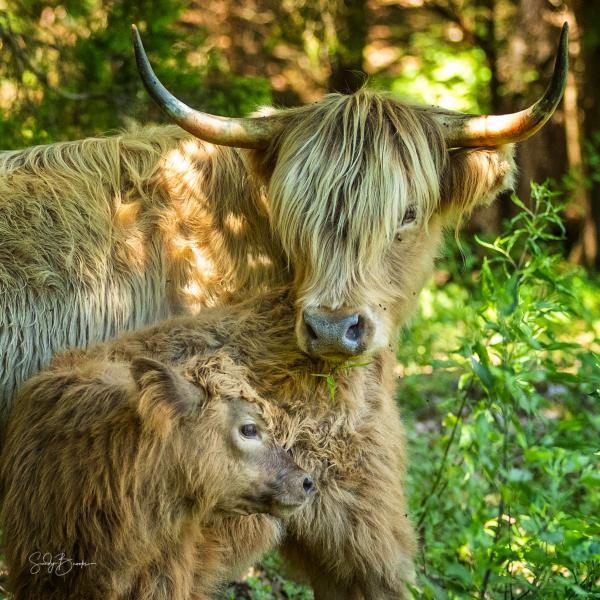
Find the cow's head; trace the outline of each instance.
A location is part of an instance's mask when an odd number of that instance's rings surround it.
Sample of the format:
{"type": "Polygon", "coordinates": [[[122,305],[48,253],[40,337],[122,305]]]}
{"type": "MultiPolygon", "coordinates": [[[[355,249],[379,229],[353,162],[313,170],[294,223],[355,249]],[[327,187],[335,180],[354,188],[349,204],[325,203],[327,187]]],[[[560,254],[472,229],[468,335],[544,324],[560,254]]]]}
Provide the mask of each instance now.
{"type": "Polygon", "coordinates": [[[226,119],[193,110],[172,96],[155,78],[134,28],[134,44],[140,72],[150,94],[176,123],[204,141],[254,150],[253,163],[266,180],[272,226],[294,269],[297,297],[296,333],[300,348],[313,355],[337,360],[368,353],[391,343],[398,325],[406,319],[415,304],[418,293],[431,272],[445,223],[511,186],[514,170],[511,143],[526,139],[539,130],[554,112],[565,86],[567,67],[567,26],[562,32],[553,78],[543,97],[528,109],[511,115],[478,116],[404,104],[385,94],[361,90],[352,95],[330,94],[315,104],[251,118],[226,119]]]}

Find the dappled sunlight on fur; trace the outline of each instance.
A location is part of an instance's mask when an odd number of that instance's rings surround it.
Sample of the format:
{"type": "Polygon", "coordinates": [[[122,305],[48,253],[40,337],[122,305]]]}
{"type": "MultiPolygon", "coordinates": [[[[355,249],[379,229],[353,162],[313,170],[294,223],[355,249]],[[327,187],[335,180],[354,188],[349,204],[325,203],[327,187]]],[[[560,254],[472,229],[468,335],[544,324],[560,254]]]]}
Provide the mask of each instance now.
{"type": "Polygon", "coordinates": [[[83,346],[182,312],[193,311],[241,289],[263,288],[263,284],[286,276],[280,250],[275,250],[263,204],[255,198],[262,193],[258,186],[248,193],[243,156],[236,150],[206,146],[175,127],[137,129],[116,136],[61,143],[0,154],[0,286],[1,412],[5,412],[16,385],[48,363],[52,352],[71,346],[83,346]],[[229,213],[245,224],[238,232],[226,227],[221,215],[229,213]],[[255,262],[254,255],[269,256],[270,262],[255,262]]]}

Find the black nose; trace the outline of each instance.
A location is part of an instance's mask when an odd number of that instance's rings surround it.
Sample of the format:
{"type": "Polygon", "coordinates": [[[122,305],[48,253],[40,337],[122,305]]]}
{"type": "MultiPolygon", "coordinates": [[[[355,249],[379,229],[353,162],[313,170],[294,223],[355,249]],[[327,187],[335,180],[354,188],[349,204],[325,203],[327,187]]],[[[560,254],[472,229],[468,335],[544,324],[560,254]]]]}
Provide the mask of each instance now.
{"type": "Polygon", "coordinates": [[[312,491],[314,486],[312,478],[308,476],[306,476],[303,481],[303,487],[304,491],[308,494],[312,491]]]}
{"type": "Polygon", "coordinates": [[[303,314],[304,323],[306,330],[306,344],[309,351],[315,354],[341,354],[351,356],[357,355],[364,351],[364,343],[366,323],[366,319],[358,313],[348,314],[342,314],[317,310],[305,310],[303,314]]]}

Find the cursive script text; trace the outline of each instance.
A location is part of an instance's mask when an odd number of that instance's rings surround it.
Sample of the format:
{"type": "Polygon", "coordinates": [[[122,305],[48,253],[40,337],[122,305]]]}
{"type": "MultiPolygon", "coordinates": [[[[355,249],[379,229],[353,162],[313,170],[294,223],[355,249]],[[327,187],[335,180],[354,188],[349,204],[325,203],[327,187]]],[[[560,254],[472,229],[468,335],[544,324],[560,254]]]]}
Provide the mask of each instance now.
{"type": "Polygon", "coordinates": [[[54,574],[57,576],[65,576],[75,568],[83,568],[97,563],[92,562],[76,561],[74,559],[66,557],[64,553],[60,553],[54,556],[50,553],[43,553],[38,551],[33,553],[29,556],[29,561],[32,565],[29,572],[34,575],[40,573],[43,569],[49,574],[54,574]]]}

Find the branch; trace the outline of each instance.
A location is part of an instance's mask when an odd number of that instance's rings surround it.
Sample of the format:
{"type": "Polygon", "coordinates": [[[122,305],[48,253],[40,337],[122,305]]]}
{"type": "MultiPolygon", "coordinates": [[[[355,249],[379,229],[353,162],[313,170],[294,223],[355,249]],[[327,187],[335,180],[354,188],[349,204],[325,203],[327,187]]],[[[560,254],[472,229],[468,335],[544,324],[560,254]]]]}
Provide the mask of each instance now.
{"type": "Polygon", "coordinates": [[[442,459],[435,477],[434,482],[427,496],[422,500],[421,505],[423,507],[423,511],[416,525],[417,530],[420,530],[426,516],[427,512],[425,508],[430,499],[437,490],[446,464],[450,448],[452,445],[460,422],[462,418],[462,413],[465,407],[468,390],[465,390],[462,398],[461,404],[456,414],[456,419],[449,439],[446,445],[442,459]]]}
{"type": "Polygon", "coordinates": [[[495,557],[493,548],[499,539],[502,525],[502,517],[504,509],[504,501],[501,496],[498,507],[497,524],[497,528],[494,536],[493,545],[490,555],[489,564],[484,575],[482,586],[479,595],[480,600],[485,598],[485,596],[491,574],[491,565],[495,557]]]}
{"type": "Polygon", "coordinates": [[[474,24],[465,18],[462,12],[451,3],[449,5],[441,4],[435,0],[425,0],[424,7],[439,15],[443,18],[456,24],[462,30],[465,41],[470,44],[475,44],[485,49],[487,44],[486,40],[476,32],[474,24]]]}

